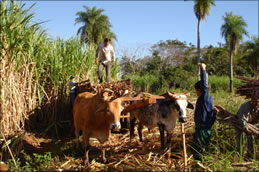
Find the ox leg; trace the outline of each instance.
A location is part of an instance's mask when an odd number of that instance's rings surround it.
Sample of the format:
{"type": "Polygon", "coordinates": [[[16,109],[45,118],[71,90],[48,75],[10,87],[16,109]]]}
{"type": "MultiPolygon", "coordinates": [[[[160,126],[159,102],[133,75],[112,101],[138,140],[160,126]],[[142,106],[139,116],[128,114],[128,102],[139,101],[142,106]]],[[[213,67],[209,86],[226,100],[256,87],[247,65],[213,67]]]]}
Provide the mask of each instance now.
{"type": "Polygon", "coordinates": [[[170,151],[171,151],[171,141],[172,133],[171,133],[167,131],[167,146],[170,151]]]}
{"type": "Polygon", "coordinates": [[[75,127],[75,132],[76,144],[76,148],[79,149],[79,129],[76,129],[75,127]]]}
{"type": "Polygon", "coordinates": [[[105,148],[103,146],[102,148],[101,152],[102,150],[102,156],[101,154],[103,162],[106,163],[107,163],[107,160],[105,156],[105,148]]]}
{"type": "Polygon", "coordinates": [[[134,135],[134,130],[135,126],[136,118],[132,118],[134,119],[131,119],[130,124],[130,143],[134,135]]]}
{"type": "Polygon", "coordinates": [[[142,129],[143,127],[141,123],[139,123],[138,128],[138,132],[139,138],[141,142],[143,141],[142,136],[142,129]]]}
{"type": "Polygon", "coordinates": [[[159,129],[160,133],[161,149],[163,150],[164,148],[164,134],[165,126],[162,124],[158,124],[159,129]]]}
{"type": "Polygon", "coordinates": [[[90,147],[89,140],[90,137],[88,133],[84,132],[83,133],[85,148],[85,163],[84,161],[85,165],[89,165],[89,151],[90,147]]]}

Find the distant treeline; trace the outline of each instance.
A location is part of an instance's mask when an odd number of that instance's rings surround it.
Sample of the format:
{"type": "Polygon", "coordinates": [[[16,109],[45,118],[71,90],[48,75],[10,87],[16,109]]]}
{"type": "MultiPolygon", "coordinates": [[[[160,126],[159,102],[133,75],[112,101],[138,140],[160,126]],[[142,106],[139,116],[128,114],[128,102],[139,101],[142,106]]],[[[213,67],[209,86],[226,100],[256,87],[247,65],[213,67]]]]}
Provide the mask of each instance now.
{"type": "MultiPolygon", "coordinates": [[[[197,50],[195,46],[178,40],[169,40],[165,41],[161,41],[151,47],[152,52],[152,56],[147,56],[143,58],[139,59],[135,57],[123,56],[121,60],[122,78],[127,79],[129,78],[133,80],[136,89],[151,92],[160,93],[170,89],[174,89],[179,88],[189,90],[193,88],[193,84],[198,80],[197,71],[197,50]]],[[[219,43],[218,46],[207,46],[201,49],[201,62],[208,64],[207,71],[210,76],[210,84],[212,91],[216,91],[220,89],[228,90],[229,80],[228,82],[229,68],[229,50],[227,46],[219,43]]],[[[234,75],[254,76],[253,65],[252,61],[247,54],[248,46],[249,42],[245,42],[241,44],[234,58],[234,75]]],[[[241,82],[234,80],[234,86],[241,82]]]]}

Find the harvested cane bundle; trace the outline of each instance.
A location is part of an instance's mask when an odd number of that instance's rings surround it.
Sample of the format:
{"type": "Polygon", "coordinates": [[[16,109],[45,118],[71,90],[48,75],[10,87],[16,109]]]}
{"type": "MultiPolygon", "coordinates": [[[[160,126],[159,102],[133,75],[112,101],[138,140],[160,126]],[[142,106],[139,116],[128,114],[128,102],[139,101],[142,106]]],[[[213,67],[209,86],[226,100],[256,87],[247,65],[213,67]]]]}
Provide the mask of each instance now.
{"type": "Polygon", "coordinates": [[[255,96],[256,91],[258,91],[259,89],[259,80],[257,79],[252,79],[245,77],[240,76],[236,76],[236,78],[237,78],[245,82],[246,82],[246,84],[241,86],[237,87],[237,89],[236,93],[240,95],[241,96],[245,96],[247,98],[252,98],[254,94],[255,96]]]}
{"type": "MultiPolygon", "coordinates": [[[[249,134],[245,128],[243,126],[240,120],[238,120],[237,116],[233,114],[230,112],[229,112],[222,107],[218,105],[215,105],[215,107],[218,111],[217,115],[217,119],[219,122],[226,123],[245,132],[245,133],[249,134]]],[[[252,125],[251,123],[247,123],[247,128],[253,133],[251,134],[259,135],[259,130],[258,126],[252,125]]]]}
{"type": "Polygon", "coordinates": [[[78,83],[78,84],[76,88],[78,93],[87,92],[97,93],[99,91],[97,90],[109,89],[113,91],[115,98],[116,98],[127,95],[131,96],[134,94],[133,91],[133,87],[131,81],[132,80],[125,80],[114,82],[104,82],[106,83],[92,85],[90,81],[88,80],[78,83]]]}

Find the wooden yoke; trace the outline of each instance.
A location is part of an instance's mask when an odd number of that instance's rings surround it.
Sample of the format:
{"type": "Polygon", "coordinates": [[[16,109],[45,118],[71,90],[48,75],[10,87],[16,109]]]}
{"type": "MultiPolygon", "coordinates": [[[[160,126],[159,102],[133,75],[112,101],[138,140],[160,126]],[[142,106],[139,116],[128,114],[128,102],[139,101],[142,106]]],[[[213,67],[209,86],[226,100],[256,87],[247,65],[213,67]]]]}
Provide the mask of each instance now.
{"type": "Polygon", "coordinates": [[[155,104],[157,99],[167,99],[163,96],[152,96],[146,99],[138,97],[132,97],[134,98],[126,97],[121,100],[124,101],[136,101],[140,100],[140,102],[135,103],[128,106],[120,113],[122,114],[126,114],[124,113],[130,112],[134,110],[140,109],[152,104],[155,104]]]}

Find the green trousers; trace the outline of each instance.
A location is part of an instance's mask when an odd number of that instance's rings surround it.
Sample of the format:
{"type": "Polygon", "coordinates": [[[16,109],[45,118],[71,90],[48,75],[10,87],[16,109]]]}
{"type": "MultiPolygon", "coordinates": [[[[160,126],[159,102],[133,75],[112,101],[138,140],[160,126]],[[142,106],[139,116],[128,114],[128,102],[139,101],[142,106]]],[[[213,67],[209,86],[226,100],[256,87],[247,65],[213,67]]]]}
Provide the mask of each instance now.
{"type": "Polygon", "coordinates": [[[196,126],[195,132],[193,138],[192,149],[193,147],[193,155],[195,160],[201,160],[201,155],[206,155],[204,154],[208,153],[210,140],[211,138],[211,129],[209,128],[197,128],[196,126]]]}

